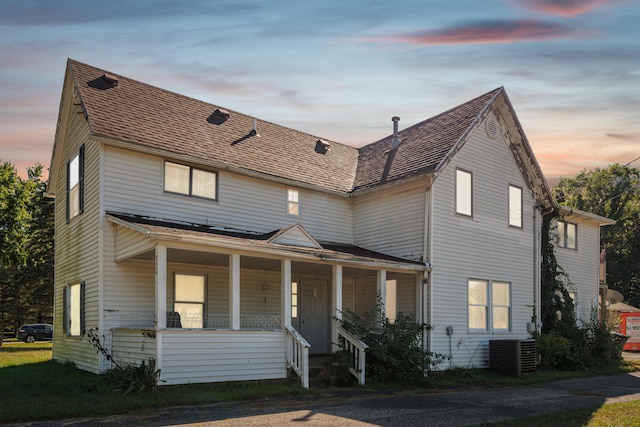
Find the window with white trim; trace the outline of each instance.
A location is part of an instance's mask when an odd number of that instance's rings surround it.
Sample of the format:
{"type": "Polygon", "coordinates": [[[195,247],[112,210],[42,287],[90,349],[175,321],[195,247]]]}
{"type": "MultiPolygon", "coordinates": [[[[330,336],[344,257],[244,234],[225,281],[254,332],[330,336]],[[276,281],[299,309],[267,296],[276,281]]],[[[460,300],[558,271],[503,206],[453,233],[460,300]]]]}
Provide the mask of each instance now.
{"type": "Polygon", "coordinates": [[[482,280],[470,279],[468,282],[468,328],[471,330],[481,330],[486,331],[488,328],[488,281],[482,280]]]}
{"type": "Polygon", "coordinates": [[[502,282],[494,281],[492,284],[491,303],[492,307],[492,327],[493,331],[509,331],[511,328],[511,284],[507,282],[502,282]]]}
{"type": "Polygon", "coordinates": [[[297,318],[298,316],[298,309],[299,305],[298,296],[298,282],[296,281],[292,281],[291,284],[291,314],[292,318],[297,318]]]}
{"type": "Polygon", "coordinates": [[[287,189],[287,214],[297,216],[299,215],[299,191],[295,189],[287,189]]]}
{"type": "Polygon", "coordinates": [[[472,187],[473,185],[472,173],[461,169],[456,169],[456,176],[455,181],[456,191],[455,195],[456,199],[456,214],[472,217],[473,213],[472,205],[473,201],[472,187]]]}
{"type": "Polygon", "coordinates": [[[468,284],[468,326],[469,330],[479,332],[506,332],[511,330],[511,284],[507,282],[473,279],[469,279],[468,284]]]}
{"type": "Polygon", "coordinates": [[[558,243],[558,247],[572,249],[577,249],[577,226],[576,224],[563,221],[557,221],[558,243]]]}
{"type": "Polygon", "coordinates": [[[217,199],[217,173],[196,168],[189,166],[171,162],[165,160],[164,169],[164,191],[167,192],[215,200],[217,199]]]}
{"type": "Polygon", "coordinates": [[[517,186],[509,185],[509,194],[508,192],[509,200],[509,213],[508,211],[509,219],[509,225],[513,227],[521,228],[523,227],[522,214],[523,209],[522,194],[522,188],[517,186]]]}
{"type": "Polygon", "coordinates": [[[181,326],[184,328],[204,328],[204,322],[206,286],[205,275],[198,275],[176,274],[174,275],[174,311],[178,313],[180,317],[181,326]]]}
{"type": "Polygon", "coordinates": [[[84,206],[84,199],[83,195],[84,191],[84,145],[82,145],[77,153],[71,158],[67,164],[67,197],[66,216],[68,221],[82,213],[84,206]]]}
{"type": "Polygon", "coordinates": [[[84,323],[85,319],[84,302],[85,287],[84,282],[76,282],[65,287],[64,292],[63,315],[64,331],[67,336],[79,337],[83,335],[85,331],[84,323]]]}

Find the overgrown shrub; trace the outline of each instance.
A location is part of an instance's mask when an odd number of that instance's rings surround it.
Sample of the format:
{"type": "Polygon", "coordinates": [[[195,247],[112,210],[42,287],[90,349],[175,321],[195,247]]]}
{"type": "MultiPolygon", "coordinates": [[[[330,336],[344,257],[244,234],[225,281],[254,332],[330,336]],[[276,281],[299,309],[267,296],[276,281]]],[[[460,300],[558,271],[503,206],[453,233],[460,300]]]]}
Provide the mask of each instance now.
{"type": "Polygon", "coordinates": [[[541,368],[546,368],[563,370],[586,369],[616,360],[621,359],[621,342],[617,336],[612,333],[612,326],[598,316],[598,311],[596,307],[592,307],[589,319],[580,326],[574,324],[570,327],[565,323],[563,327],[546,334],[537,337],[536,345],[541,357],[541,368]]]}
{"type": "MultiPolygon", "coordinates": [[[[343,328],[364,342],[369,346],[366,352],[366,381],[372,383],[392,382],[410,385],[417,385],[426,383],[428,373],[445,360],[448,356],[425,351],[422,345],[423,332],[431,328],[427,325],[416,322],[415,316],[399,314],[395,322],[391,322],[386,318],[383,303],[379,299],[373,311],[361,316],[349,310],[345,311],[341,323],[343,328]]],[[[346,361],[349,355],[343,347],[338,352],[334,353],[332,358],[334,362],[346,361]]]]}
{"type": "Polygon", "coordinates": [[[120,364],[111,369],[104,374],[104,378],[108,381],[116,385],[117,389],[125,395],[135,391],[150,391],[154,392],[156,390],[158,378],[160,374],[160,370],[155,368],[155,359],[150,358],[147,362],[143,361],[138,365],[131,363],[120,364]]]}
{"type": "Polygon", "coordinates": [[[536,348],[537,352],[540,357],[540,368],[545,369],[575,369],[575,364],[571,352],[571,342],[566,338],[552,333],[539,336],[536,341],[536,348]]]}
{"type": "Polygon", "coordinates": [[[132,363],[125,363],[116,361],[109,350],[104,346],[103,341],[104,337],[98,334],[98,328],[87,330],[84,335],[99,354],[102,354],[106,360],[112,363],[114,367],[108,371],[103,375],[106,380],[115,384],[119,391],[126,395],[135,391],[148,391],[155,392],[157,384],[160,376],[161,370],[156,368],[155,359],[150,358],[146,361],[142,361],[140,365],[132,363]]]}

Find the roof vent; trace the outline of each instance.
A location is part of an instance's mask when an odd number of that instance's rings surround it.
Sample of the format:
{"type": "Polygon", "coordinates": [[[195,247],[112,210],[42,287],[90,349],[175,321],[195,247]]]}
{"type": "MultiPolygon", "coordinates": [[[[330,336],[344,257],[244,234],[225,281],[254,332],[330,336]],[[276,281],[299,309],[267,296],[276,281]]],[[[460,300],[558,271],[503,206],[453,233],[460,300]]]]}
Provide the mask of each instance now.
{"type": "Polygon", "coordinates": [[[106,83],[112,87],[114,87],[118,85],[118,78],[114,75],[108,73],[104,73],[101,77],[102,80],[106,83]]]}
{"type": "Polygon", "coordinates": [[[257,121],[254,117],[253,122],[253,128],[250,133],[250,136],[255,136],[260,137],[260,135],[257,130],[257,121]]]}
{"type": "Polygon", "coordinates": [[[395,149],[400,145],[401,141],[399,137],[398,136],[398,123],[400,119],[397,115],[392,117],[392,122],[394,123],[393,128],[393,136],[392,141],[391,150],[395,149]]]}
{"type": "Polygon", "coordinates": [[[485,122],[485,129],[487,134],[491,139],[495,139],[496,136],[498,132],[498,125],[496,121],[493,116],[490,116],[485,122]]]}
{"type": "Polygon", "coordinates": [[[225,121],[229,119],[230,113],[226,110],[222,108],[218,107],[213,113],[213,115],[223,121],[225,121]]]}
{"type": "Polygon", "coordinates": [[[325,154],[329,151],[330,145],[328,142],[321,139],[317,139],[315,147],[315,152],[321,154],[325,154]]]}

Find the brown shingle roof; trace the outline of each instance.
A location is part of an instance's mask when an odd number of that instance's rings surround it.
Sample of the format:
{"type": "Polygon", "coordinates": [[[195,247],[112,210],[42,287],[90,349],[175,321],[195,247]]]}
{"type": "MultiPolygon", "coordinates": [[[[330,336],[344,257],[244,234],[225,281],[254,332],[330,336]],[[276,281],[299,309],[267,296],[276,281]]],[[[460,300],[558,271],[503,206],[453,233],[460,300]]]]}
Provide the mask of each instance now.
{"type": "Polygon", "coordinates": [[[357,172],[353,188],[355,190],[371,187],[401,179],[421,173],[433,171],[447,155],[496,96],[503,88],[498,88],[492,91],[431,118],[398,132],[401,143],[396,150],[391,150],[392,135],[364,147],[360,149],[357,172]]]}
{"type": "Polygon", "coordinates": [[[354,179],[358,153],[355,148],[329,141],[330,149],[324,154],[316,152],[316,143],[321,138],[262,120],[256,119],[259,136],[250,136],[254,126],[254,118],[228,109],[229,118],[225,121],[213,114],[218,106],[171,92],[69,59],[68,65],[78,88],[93,134],[115,139],[150,148],[163,150],[204,160],[309,184],[333,191],[348,192],[354,179]],[[117,86],[108,85],[102,77],[106,73],[118,79],[117,86]]]}
{"type": "Polygon", "coordinates": [[[207,162],[268,175],[343,193],[376,186],[434,170],[447,156],[476,119],[503,89],[499,88],[399,132],[402,143],[396,150],[390,151],[392,135],[359,149],[331,141],[329,150],[324,154],[318,137],[162,89],[69,59],[68,66],[78,90],[94,135],[110,138],[140,146],[188,156],[207,162]],[[259,136],[251,136],[255,119],[259,136]],[[215,109],[223,109],[222,114],[214,114],[215,109]]]}

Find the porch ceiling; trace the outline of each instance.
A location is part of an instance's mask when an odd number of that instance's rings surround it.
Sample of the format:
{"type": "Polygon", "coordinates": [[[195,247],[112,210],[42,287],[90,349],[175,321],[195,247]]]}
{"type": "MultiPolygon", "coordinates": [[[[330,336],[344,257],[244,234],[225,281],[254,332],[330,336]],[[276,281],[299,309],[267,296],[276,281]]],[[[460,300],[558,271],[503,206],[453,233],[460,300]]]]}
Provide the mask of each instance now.
{"type": "MultiPolygon", "coordinates": [[[[292,269],[315,271],[324,263],[328,269],[334,263],[346,263],[357,267],[374,269],[379,268],[416,271],[422,271],[426,269],[425,265],[419,262],[395,257],[351,245],[323,244],[321,248],[307,247],[274,243],[268,240],[279,231],[268,233],[245,232],[236,230],[213,228],[209,226],[119,213],[107,212],[107,219],[116,225],[137,233],[146,242],[153,242],[153,247],[160,242],[168,247],[167,261],[174,262],[221,266],[228,266],[228,253],[245,252],[241,259],[241,267],[274,270],[280,270],[279,260],[287,258],[298,261],[297,265],[292,264],[292,269]],[[178,248],[178,246],[192,246],[193,249],[178,248]]],[[[155,251],[148,245],[141,245],[138,238],[134,245],[145,249],[137,251],[122,250],[130,255],[117,259],[122,260],[129,258],[154,260],[155,251]]],[[[123,247],[134,241],[129,236],[127,240],[116,237],[116,247],[123,247]]]]}

